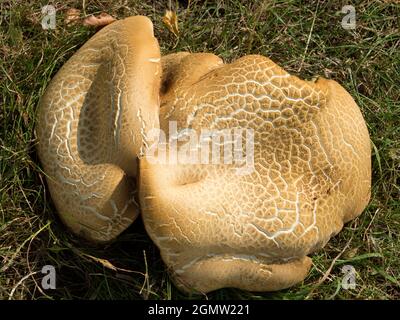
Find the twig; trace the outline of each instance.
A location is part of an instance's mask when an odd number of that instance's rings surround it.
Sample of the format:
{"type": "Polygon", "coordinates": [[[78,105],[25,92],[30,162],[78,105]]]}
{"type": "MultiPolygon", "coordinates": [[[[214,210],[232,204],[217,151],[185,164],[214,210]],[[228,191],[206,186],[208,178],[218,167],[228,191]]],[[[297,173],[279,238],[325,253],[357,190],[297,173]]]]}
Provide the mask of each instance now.
{"type": "Polygon", "coordinates": [[[146,284],[147,288],[147,297],[145,298],[146,300],[148,299],[148,295],[150,291],[149,279],[148,272],[148,267],[146,254],[145,250],[143,250],[145,266],[145,278],[141,289],[139,293],[140,294],[142,294],[143,290],[146,284]]]}

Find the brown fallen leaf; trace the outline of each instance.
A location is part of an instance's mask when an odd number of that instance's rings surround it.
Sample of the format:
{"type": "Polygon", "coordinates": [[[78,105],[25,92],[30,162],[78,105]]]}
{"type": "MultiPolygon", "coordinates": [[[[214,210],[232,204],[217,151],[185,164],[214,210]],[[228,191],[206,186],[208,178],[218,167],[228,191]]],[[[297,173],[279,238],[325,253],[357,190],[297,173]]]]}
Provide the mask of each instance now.
{"type": "Polygon", "coordinates": [[[79,9],[73,8],[69,8],[71,9],[68,9],[65,15],[64,23],[67,25],[73,25],[77,23],[80,19],[80,15],[81,11],[79,9]]]}
{"type": "Polygon", "coordinates": [[[178,37],[179,35],[178,23],[178,19],[176,14],[175,12],[170,10],[166,10],[163,20],[164,23],[167,27],[174,35],[178,37]]]}
{"type": "Polygon", "coordinates": [[[98,27],[100,28],[112,23],[112,22],[116,21],[116,19],[110,15],[104,12],[97,16],[90,15],[92,16],[86,17],[83,21],[83,25],[93,27],[98,27]]]}

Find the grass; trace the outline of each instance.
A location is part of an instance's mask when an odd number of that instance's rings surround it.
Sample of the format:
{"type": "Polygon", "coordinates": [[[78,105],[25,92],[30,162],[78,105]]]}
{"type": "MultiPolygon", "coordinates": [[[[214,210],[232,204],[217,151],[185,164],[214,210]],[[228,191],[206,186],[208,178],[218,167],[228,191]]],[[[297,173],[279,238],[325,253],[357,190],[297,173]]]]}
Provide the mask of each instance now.
{"type": "Polygon", "coordinates": [[[166,6],[164,1],[105,0],[87,1],[50,1],[57,9],[57,29],[47,31],[41,30],[41,6],[49,3],[42,1],[5,0],[0,3],[1,96],[0,105],[0,299],[186,299],[171,283],[158,251],[144,231],[141,221],[136,222],[114,242],[105,246],[93,246],[69,234],[59,220],[51,201],[35,149],[34,126],[38,100],[52,77],[62,65],[95,31],[79,25],[67,27],[63,22],[63,14],[68,7],[82,9],[89,14],[105,11],[119,18],[137,14],[148,15],[153,21],[163,54],[185,50],[193,52],[213,52],[229,62],[246,54],[256,53],[268,56],[288,71],[307,79],[320,75],[337,80],[349,91],[360,107],[367,123],[373,145],[373,174],[371,202],[361,216],[345,226],[341,233],[330,241],[324,249],[313,255],[313,268],[303,283],[289,289],[272,293],[252,293],[234,289],[223,289],[206,295],[208,299],[400,299],[400,70],[400,4],[396,1],[351,1],[356,9],[357,24],[355,30],[345,30],[340,25],[343,15],[340,8],[350,1],[241,1],[237,0],[215,1],[181,1],[171,4],[178,12],[180,34],[177,38],[162,24],[162,17],[166,6]],[[54,265],[57,272],[57,290],[41,290],[42,267],[48,264],[54,265]],[[341,269],[344,264],[351,264],[357,272],[357,289],[345,290],[340,287],[343,276],[341,269]]]}

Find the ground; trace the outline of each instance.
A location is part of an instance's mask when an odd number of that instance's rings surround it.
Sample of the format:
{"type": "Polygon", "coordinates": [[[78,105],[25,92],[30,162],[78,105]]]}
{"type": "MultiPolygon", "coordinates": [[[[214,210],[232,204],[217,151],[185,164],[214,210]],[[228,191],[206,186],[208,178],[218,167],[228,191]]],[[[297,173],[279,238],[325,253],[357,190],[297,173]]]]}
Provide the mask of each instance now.
{"type": "Polygon", "coordinates": [[[154,23],[162,54],[179,51],[212,52],[228,62],[247,54],[261,54],[270,58],[291,73],[307,79],[320,75],[338,81],[349,91],[359,106],[367,122],[372,144],[372,163],[373,173],[371,202],[361,216],[350,223],[320,251],[312,256],[314,266],[304,282],[287,290],[271,293],[252,293],[234,289],[219,290],[200,298],[217,299],[400,299],[400,293],[400,75],[400,1],[277,1],[241,1],[237,0],[215,1],[139,1],[129,0],[63,1],[3,0],[0,4],[1,95],[0,106],[0,299],[171,299],[194,298],[183,295],[172,284],[158,251],[146,234],[139,219],[114,242],[105,246],[93,246],[68,233],[56,215],[35,150],[36,141],[34,131],[38,100],[52,77],[62,65],[96,30],[78,24],[66,27],[63,14],[71,7],[81,9],[83,15],[106,12],[119,19],[138,14],[149,16],[154,23]],[[41,7],[50,3],[57,9],[55,30],[43,30],[40,23],[42,16],[41,7]],[[54,265],[57,273],[57,290],[43,290],[41,286],[43,265],[54,265]],[[177,38],[161,21],[169,5],[178,12],[180,34],[177,38]],[[356,11],[356,28],[348,31],[342,27],[342,5],[352,4],[356,11]],[[356,273],[356,288],[346,290],[342,287],[343,265],[352,265],[356,273]]]}

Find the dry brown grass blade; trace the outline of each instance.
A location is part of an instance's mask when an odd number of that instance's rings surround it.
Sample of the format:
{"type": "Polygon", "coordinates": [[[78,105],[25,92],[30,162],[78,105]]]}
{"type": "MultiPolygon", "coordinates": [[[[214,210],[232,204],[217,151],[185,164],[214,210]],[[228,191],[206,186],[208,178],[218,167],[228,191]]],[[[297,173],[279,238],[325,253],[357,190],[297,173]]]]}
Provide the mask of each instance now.
{"type": "Polygon", "coordinates": [[[121,271],[129,273],[137,273],[142,275],[145,277],[146,275],[140,272],[126,269],[120,268],[115,266],[109,261],[108,260],[96,257],[93,256],[82,252],[77,253],[80,255],[88,258],[94,260],[94,261],[99,263],[106,268],[115,271],[121,271]]]}

